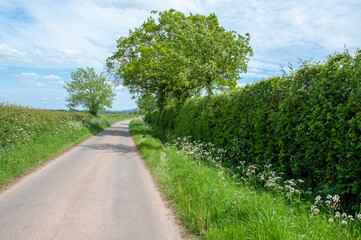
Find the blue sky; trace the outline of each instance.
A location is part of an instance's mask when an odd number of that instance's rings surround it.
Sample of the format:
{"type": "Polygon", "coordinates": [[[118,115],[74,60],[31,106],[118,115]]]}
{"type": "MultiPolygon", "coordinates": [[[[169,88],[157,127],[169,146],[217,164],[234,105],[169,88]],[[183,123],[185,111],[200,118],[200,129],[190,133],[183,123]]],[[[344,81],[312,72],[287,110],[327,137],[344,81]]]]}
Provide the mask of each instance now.
{"type": "MultiPolygon", "coordinates": [[[[280,74],[280,65],[285,67],[290,63],[297,67],[298,59],[320,61],[325,60],[329,54],[343,51],[345,46],[352,52],[361,47],[361,0],[307,0],[301,1],[271,0],[158,0],[153,1],[141,0],[30,0],[1,0],[0,8],[0,101],[47,109],[66,109],[64,82],[70,80],[70,73],[80,67],[94,67],[98,72],[103,71],[106,58],[115,50],[116,40],[121,36],[126,36],[130,30],[138,26],[149,17],[151,10],[164,10],[172,8],[187,13],[209,14],[213,12],[218,16],[220,24],[228,30],[234,30],[241,34],[250,33],[254,55],[249,63],[247,72],[239,84],[251,83],[257,80],[280,74]]],[[[134,100],[126,89],[116,89],[117,97],[113,105],[114,110],[130,109],[136,107],[134,100]]]]}

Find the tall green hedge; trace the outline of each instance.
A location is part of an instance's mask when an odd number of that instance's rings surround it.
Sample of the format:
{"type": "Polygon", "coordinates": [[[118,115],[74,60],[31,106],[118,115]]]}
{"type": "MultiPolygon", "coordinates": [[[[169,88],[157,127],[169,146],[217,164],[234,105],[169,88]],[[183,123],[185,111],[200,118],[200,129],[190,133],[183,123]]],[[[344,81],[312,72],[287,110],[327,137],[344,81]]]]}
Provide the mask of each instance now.
{"type": "Polygon", "coordinates": [[[154,111],[148,121],[170,133],[180,136],[191,136],[194,140],[215,143],[217,147],[225,148],[229,154],[229,160],[236,165],[240,160],[260,164],[271,163],[277,171],[282,171],[288,178],[300,178],[306,181],[316,191],[322,190],[326,193],[336,193],[342,195],[348,201],[348,205],[359,206],[361,197],[361,50],[353,55],[347,51],[331,56],[323,63],[304,62],[299,69],[287,77],[277,77],[255,83],[233,91],[208,98],[194,98],[189,100],[180,109],[173,106],[167,106],[162,112],[154,111]]]}

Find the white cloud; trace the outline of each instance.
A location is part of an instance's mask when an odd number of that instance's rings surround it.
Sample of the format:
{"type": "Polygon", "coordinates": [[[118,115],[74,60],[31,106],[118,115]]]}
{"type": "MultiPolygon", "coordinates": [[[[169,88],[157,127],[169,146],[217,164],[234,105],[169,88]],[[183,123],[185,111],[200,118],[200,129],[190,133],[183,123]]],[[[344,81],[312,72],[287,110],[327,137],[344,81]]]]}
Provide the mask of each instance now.
{"type": "Polygon", "coordinates": [[[44,86],[48,85],[43,82],[40,81],[43,80],[51,80],[51,81],[47,83],[52,84],[58,84],[63,85],[63,81],[57,81],[61,79],[61,77],[56,75],[40,75],[36,73],[32,72],[24,72],[19,75],[14,75],[20,79],[22,83],[25,83],[34,86],[44,86]]]}
{"type": "Polygon", "coordinates": [[[51,80],[59,80],[62,78],[56,75],[46,75],[41,77],[44,79],[51,80]]]}
{"type": "Polygon", "coordinates": [[[60,80],[62,81],[50,81],[46,82],[47,84],[55,86],[64,86],[66,81],[60,80]]]}
{"type": "Polygon", "coordinates": [[[266,70],[269,71],[278,71],[280,68],[280,66],[276,64],[263,61],[259,61],[259,60],[252,59],[249,63],[248,66],[248,70],[251,71],[255,72],[258,71],[258,72],[266,70]]]}
{"type": "Polygon", "coordinates": [[[274,76],[274,74],[268,74],[268,75],[263,73],[259,73],[260,71],[260,70],[257,72],[253,72],[249,71],[245,74],[242,75],[242,77],[248,77],[260,79],[263,78],[267,78],[271,76],[274,76]]]}
{"type": "Polygon", "coordinates": [[[60,76],[54,75],[39,75],[35,73],[22,73],[18,76],[22,79],[37,79],[54,80],[60,80],[61,78],[60,76]]]}
{"type": "Polygon", "coordinates": [[[6,62],[7,61],[16,61],[29,62],[28,58],[27,60],[27,55],[25,52],[12,48],[7,45],[3,43],[1,43],[0,46],[0,61],[6,62]]]}
{"type": "MultiPolygon", "coordinates": [[[[205,3],[203,1],[195,0],[197,1],[191,0],[155,0],[151,1],[147,0],[93,0],[93,2],[102,7],[110,8],[115,7],[113,8],[126,9],[147,9],[148,11],[153,10],[175,9],[179,11],[187,12],[191,11],[196,12],[203,11],[201,6],[205,3]]],[[[205,4],[212,4],[214,5],[221,1],[217,0],[210,0],[205,4]]]]}
{"type": "Polygon", "coordinates": [[[25,78],[31,78],[36,79],[42,77],[40,76],[35,73],[22,73],[21,72],[20,77],[25,78]]]}
{"type": "Polygon", "coordinates": [[[286,65],[290,62],[296,63],[298,58],[307,59],[323,60],[330,54],[336,51],[342,51],[345,44],[352,52],[361,45],[361,25],[354,23],[361,21],[361,2],[358,0],[343,1],[339,0],[319,1],[310,0],[298,1],[283,1],[279,0],[273,1],[249,0],[245,0],[241,2],[235,0],[230,3],[226,3],[218,7],[215,11],[222,25],[239,33],[243,34],[249,32],[251,36],[251,40],[250,44],[254,51],[254,57],[261,60],[274,63],[278,65],[286,65]]]}
{"type": "Polygon", "coordinates": [[[36,85],[34,86],[45,86],[45,84],[43,83],[37,82],[33,83],[36,85]]]}
{"type": "Polygon", "coordinates": [[[38,81],[32,80],[23,80],[20,82],[24,83],[34,86],[40,87],[38,86],[45,86],[47,85],[38,81]]]}
{"type": "MultiPolygon", "coordinates": [[[[188,14],[189,12],[205,14],[215,12],[219,19],[221,25],[243,34],[250,31],[251,37],[251,45],[254,50],[256,58],[270,60],[283,64],[298,57],[309,58],[316,50],[317,58],[324,57],[336,50],[342,50],[344,45],[352,49],[361,46],[361,26],[354,23],[361,20],[359,13],[361,9],[359,0],[342,1],[338,0],[321,1],[307,0],[301,2],[295,1],[281,1],[245,0],[241,2],[234,0],[157,0],[152,1],[140,0],[78,0],[61,2],[33,0],[34,1],[20,1],[25,18],[32,20],[28,23],[12,21],[11,31],[5,20],[0,22],[0,28],[4,29],[0,35],[0,39],[13,43],[13,55],[23,59],[25,54],[33,60],[32,65],[58,67],[79,67],[92,66],[99,70],[103,68],[106,58],[115,50],[116,40],[121,36],[127,35],[130,29],[137,27],[150,16],[150,10],[162,10],[174,8],[188,14]],[[25,49],[21,51],[14,48],[25,49]],[[302,51],[297,51],[301,47],[302,51]]],[[[4,0],[8,3],[2,5],[3,11],[10,11],[18,5],[19,1],[4,0]]]]}
{"type": "Polygon", "coordinates": [[[56,85],[65,85],[65,81],[58,81],[54,83],[58,84],[56,85]]]}
{"type": "Polygon", "coordinates": [[[63,53],[67,55],[72,55],[72,56],[81,54],[81,51],[68,49],[59,49],[57,50],[61,53],[63,53]]]}

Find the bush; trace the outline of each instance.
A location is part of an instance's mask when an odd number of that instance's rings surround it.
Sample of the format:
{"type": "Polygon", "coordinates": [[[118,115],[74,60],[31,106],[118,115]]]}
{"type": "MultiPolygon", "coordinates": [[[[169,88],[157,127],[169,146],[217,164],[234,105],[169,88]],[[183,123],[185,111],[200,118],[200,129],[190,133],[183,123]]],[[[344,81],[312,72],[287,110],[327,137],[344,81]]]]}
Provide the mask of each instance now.
{"type": "Polygon", "coordinates": [[[161,112],[156,111],[147,119],[150,123],[160,127],[169,133],[181,136],[191,136],[193,140],[205,142],[214,142],[216,146],[227,150],[229,156],[226,160],[234,164],[245,161],[249,164],[272,164],[275,170],[283,173],[289,178],[302,178],[316,191],[323,191],[328,194],[341,194],[343,199],[348,199],[347,206],[358,206],[361,196],[361,143],[358,138],[361,134],[361,51],[356,52],[354,56],[347,51],[331,56],[323,63],[303,62],[300,68],[289,76],[270,78],[242,88],[212,97],[210,102],[207,98],[194,98],[189,100],[180,108],[168,106],[161,112]]]}

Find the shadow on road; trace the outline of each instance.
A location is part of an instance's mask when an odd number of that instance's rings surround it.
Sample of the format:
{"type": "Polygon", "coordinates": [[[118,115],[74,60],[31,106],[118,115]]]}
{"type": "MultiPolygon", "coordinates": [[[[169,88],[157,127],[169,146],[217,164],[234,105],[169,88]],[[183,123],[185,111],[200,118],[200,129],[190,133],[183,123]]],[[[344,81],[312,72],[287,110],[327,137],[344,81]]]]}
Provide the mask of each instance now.
{"type": "Polygon", "coordinates": [[[114,144],[106,143],[102,143],[100,144],[95,144],[83,145],[82,148],[84,150],[91,150],[104,151],[108,151],[116,153],[120,155],[126,155],[130,153],[135,153],[138,151],[136,147],[128,146],[121,144],[114,144]]]}
{"type": "MultiPolygon", "coordinates": [[[[128,154],[131,153],[135,153],[138,151],[137,147],[133,146],[129,146],[119,143],[94,143],[90,144],[87,144],[82,146],[82,150],[86,150],[85,151],[89,150],[102,151],[113,152],[123,156],[128,154]]],[[[131,134],[130,134],[127,126],[118,126],[114,127],[111,127],[99,133],[96,137],[116,136],[123,137],[131,137],[131,134]]],[[[119,140],[117,137],[117,142],[119,142],[119,140]]]]}
{"type": "Polygon", "coordinates": [[[127,127],[126,127],[120,126],[122,127],[111,127],[103,131],[96,136],[120,136],[129,137],[131,136],[129,132],[127,127]]]}

